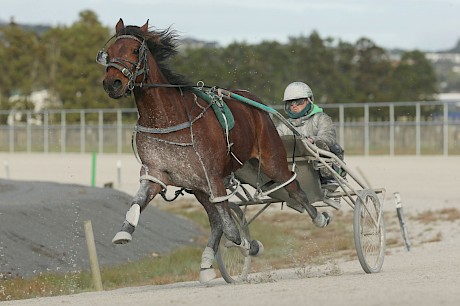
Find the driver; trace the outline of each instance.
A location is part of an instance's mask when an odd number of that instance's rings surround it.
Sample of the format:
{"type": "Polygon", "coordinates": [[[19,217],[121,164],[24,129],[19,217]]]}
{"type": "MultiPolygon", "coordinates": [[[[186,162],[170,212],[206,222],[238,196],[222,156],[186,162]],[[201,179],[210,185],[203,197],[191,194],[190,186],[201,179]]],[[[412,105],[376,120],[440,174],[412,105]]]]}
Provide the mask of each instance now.
{"type": "MultiPolygon", "coordinates": [[[[306,84],[302,82],[293,82],[287,86],[284,93],[285,111],[289,118],[287,119],[296,129],[299,133],[305,136],[310,143],[315,144],[318,148],[329,151],[333,153],[343,161],[344,151],[336,141],[336,132],[334,124],[330,116],[323,112],[323,109],[314,104],[314,97],[311,88],[306,84]]],[[[333,178],[332,174],[325,168],[321,168],[320,173],[320,177],[322,188],[333,191],[339,186],[333,178]]],[[[277,127],[278,132],[280,136],[289,135],[293,135],[292,131],[284,124],[280,123],[277,127]]]]}

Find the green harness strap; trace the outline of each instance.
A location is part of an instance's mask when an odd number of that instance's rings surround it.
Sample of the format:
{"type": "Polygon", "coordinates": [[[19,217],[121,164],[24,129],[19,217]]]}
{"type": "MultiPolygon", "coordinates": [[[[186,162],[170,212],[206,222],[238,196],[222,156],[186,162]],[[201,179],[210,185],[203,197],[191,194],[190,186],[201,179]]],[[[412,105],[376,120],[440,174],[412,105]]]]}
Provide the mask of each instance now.
{"type": "Polygon", "coordinates": [[[294,135],[298,137],[303,137],[288,120],[281,115],[278,111],[271,107],[258,102],[247,98],[229,91],[228,90],[220,89],[222,94],[227,97],[232,98],[239,101],[247,104],[257,108],[275,116],[292,131],[294,135]]]}
{"type": "Polygon", "coordinates": [[[216,94],[210,91],[206,92],[197,88],[192,88],[192,92],[205,101],[210,104],[220,124],[225,131],[228,128],[229,131],[233,128],[235,123],[233,115],[231,111],[227,105],[223,100],[223,99],[216,94]]]}
{"type": "MultiPolygon", "coordinates": [[[[201,89],[195,87],[191,89],[195,94],[207,102],[211,104],[223,128],[225,129],[225,125],[223,117],[225,113],[227,119],[229,131],[234,125],[234,119],[232,113],[228,107],[219,96],[214,93],[210,92],[205,92],[201,89]],[[221,101],[218,103],[223,105],[222,109],[219,106],[215,105],[217,101],[221,101]],[[212,94],[214,98],[210,98],[212,94]]],[[[303,137],[288,120],[281,115],[278,111],[271,107],[247,98],[224,89],[220,89],[221,93],[226,97],[231,98],[252,106],[275,116],[292,131],[294,135],[298,137],[303,137]]]]}

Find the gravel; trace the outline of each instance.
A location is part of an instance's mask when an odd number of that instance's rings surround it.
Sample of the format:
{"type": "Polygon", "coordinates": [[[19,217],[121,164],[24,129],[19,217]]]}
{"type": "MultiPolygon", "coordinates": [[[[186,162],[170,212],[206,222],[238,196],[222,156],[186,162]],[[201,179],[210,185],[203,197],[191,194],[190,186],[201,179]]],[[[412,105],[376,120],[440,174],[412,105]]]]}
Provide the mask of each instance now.
{"type": "Polygon", "coordinates": [[[169,214],[150,205],[141,215],[141,225],[135,232],[133,241],[126,245],[112,245],[111,240],[120,227],[130,203],[132,197],[126,193],[112,189],[91,187],[81,185],[31,181],[19,181],[0,179],[0,276],[30,276],[45,272],[66,272],[90,269],[83,224],[85,220],[91,220],[95,239],[97,252],[100,266],[116,265],[154,255],[168,253],[178,247],[191,243],[201,234],[197,226],[188,220],[169,214]]]}

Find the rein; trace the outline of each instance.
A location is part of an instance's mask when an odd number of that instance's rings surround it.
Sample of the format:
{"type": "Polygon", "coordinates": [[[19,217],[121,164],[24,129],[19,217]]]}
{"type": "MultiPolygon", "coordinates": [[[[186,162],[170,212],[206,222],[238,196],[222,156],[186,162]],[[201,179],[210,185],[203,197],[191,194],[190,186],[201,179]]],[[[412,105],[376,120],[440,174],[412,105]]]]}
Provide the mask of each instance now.
{"type": "MultiPolygon", "coordinates": [[[[172,126],[164,128],[157,128],[145,127],[137,123],[133,131],[132,138],[132,148],[136,158],[141,165],[145,168],[146,173],[140,179],[149,180],[160,185],[162,189],[160,193],[166,201],[167,185],[159,179],[148,174],[148,168],[142,163],[137,149],[136,136],[138,132],[150,134],[166,134],[176,132],[185,129],[190,129],[191,142],[176,142],[167,140],[157,137],[152,137],[154,140],[168,144],[182,146],[189,146],[193,147],[202,166],[207,180],[210,192],[210,201],[214,203],[223,201],[229,198],[235,194],[237,188],[229,195],[221,197],[215,197],[212,192],[210,179],[204,163],[202,157],[196,147],[193,130],[193,123],[204,116],[205,112],[211,107],[219,101],[223,103],[222,94],[218,91],[218,99],[213,99],[214,95],[206,97],[203,97],[211,94],[203,91],[204,85],[201,81],[196,85],[182,85],[151,83],[144,83],[149,74],[148,59],[148,54],[149,50],[144,39],[142,40],[133,35],[120,35],[114,40],[125,39],[132,39],[140,43],[137,63],[121,58],[114,58],[109,61],[109,55],[104,49],[98,52],[96,62],[108,68],[112,67],[120,71],[128,80],[128,87],[125,94],[130,94],[135,87],[142,88],[191,88],[195,99],[195,103],[203,110],[193,119],[189,110],[187,109],[189,120],[185,122],[172,126]],[[201,107],[197,102],[197,94],[209,104],[205,107],[201,107]],[[142,76],[142,82],[136,82],[136,78],[142,76]],[[207,100],[211,98],[211,103],[207,100]]],[[[227,154],[231,153],[236,160],[241,163],[236,157],[230,149],[232,144],[228,137],[228,123],[224,115],[225,126],[226,125],[227,154]]],[[[178,192],[173,200],[183,192],[178,192]]],[[[215,91],[214,87],[209,91],[215,91]]]]}

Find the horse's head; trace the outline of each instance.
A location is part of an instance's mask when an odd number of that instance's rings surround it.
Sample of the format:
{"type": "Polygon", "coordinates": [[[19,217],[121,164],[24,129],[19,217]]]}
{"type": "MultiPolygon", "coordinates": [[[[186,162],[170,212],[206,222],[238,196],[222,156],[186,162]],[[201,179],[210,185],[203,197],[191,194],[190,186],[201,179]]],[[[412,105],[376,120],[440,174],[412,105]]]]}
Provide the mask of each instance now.
{"type": "Polygon", "coordinates": [[[136,84],[142,84],[145,80],[148,74],[148,48],[144,37],[148,32],[148,21],[141,27],[129,26],[125,28],[124,24],[121,18],[116,25],[115,41],[108,49],[99,51],[97,57],[96,61],[106,67],[106,75],[103,81],[104,90],[113,98],[119,98],[132,91],[136,84]]]}
{"type": "Polygon", "coordinates": [[[104,48],[98,52],[96,61],[106,67],[106,75],[103,82],[103,87],[110,97],[114,98],[118,98],[130,93],[136,87],[141,87],[144,85],[154,85],[160,87],[166,84],[184,85],[189,84],[182,75],[174,73],[168,66],[167,61],[169,58],[177,53],[177,44],[176,33],[169,28],[165,30],[155,31],[156,30],[148,31],[148,20],[142,27],[134,26],[125,26],[121,18],[115,28],[117,33],[108,41],[114,40],[113,44],[106,50],[104,48]],[[146,84],[147,81],[152,84],[146,84]]]}

